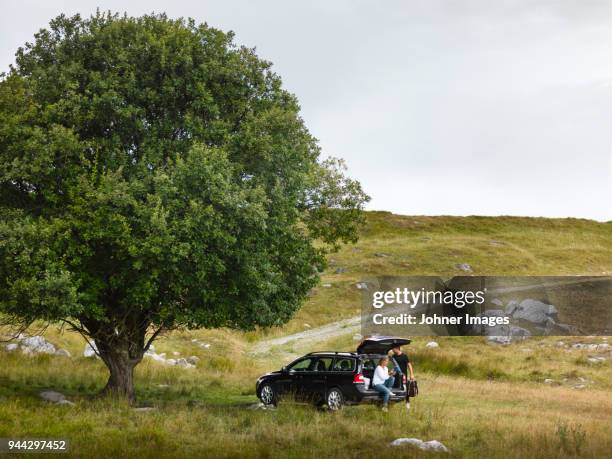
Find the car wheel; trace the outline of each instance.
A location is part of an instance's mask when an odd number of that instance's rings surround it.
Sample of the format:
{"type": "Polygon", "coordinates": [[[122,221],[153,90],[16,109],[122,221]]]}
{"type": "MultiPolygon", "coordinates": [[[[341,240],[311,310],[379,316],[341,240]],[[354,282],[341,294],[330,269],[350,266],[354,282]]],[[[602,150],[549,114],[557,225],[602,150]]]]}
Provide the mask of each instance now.
{"type": "Polygon", "coordinates": [[[261,388],[259,397],[261,401],[264,405],[274,405],[276,402],[276,394],[272,386],[268,384],[266,384],[261,388]]]}
{"type": "Polygon", "coordinates": [[[327,395],[327,405],[329,410],[333,411],[337,411],[343,408],[344,402],[344,398],[342,393],[339,389],[335,388],[329,391],[327,395]]]}

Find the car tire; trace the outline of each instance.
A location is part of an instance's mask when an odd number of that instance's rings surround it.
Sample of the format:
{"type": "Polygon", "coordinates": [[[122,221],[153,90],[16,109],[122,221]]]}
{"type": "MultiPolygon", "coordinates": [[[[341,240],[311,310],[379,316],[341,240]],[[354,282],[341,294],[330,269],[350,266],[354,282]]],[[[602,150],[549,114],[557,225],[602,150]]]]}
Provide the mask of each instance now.
{"type": "Polygon", "coordinates": [[[259,398],[261,402],[265,405],[276,405],[277,401],[277,396],[276,392],[273,387],[269,384],[264,384],[260,391],[259,398]]]}
{"type": "Polygon", "coordinates": [[[342,409],[344,405],[344,398],[343,394],[340,389],[334,388],[329,390],[327,394],[326,401],[327,406],[330,411],[338,411],[342,409]]]}

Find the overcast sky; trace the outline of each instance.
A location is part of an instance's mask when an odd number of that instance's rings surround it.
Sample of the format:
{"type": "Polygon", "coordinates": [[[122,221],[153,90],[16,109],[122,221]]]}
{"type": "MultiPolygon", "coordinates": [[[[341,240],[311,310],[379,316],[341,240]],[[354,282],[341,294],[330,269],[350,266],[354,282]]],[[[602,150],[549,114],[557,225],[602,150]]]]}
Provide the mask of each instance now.
{"type": "Polygon", "coordinates": [[[368,0],[279,1],[220,0],[174,1],[1,0],[0,35],[0,65],[4,71],[13,60],[15,50],[58,13],[90,15],[98,7],[135,15],[166,11],[171,17],[188,16],[224,30],[235,30],[237,43],[257,48],[259,56],[272,61],[288,88],[298,96],[308,128],[320,141],[324,154],[346,158],[351,175],[359,179],[372,198],[368,208],[406,214],[573,216],[612,221],[612,0],[368,0]]]}

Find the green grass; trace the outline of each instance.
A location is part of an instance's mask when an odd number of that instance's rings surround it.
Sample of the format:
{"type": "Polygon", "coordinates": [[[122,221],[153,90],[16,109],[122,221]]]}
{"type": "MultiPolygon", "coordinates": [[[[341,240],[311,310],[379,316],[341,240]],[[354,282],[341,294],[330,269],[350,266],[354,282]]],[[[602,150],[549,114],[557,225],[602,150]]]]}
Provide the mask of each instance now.
{"type": "MultiPolygon", "coordinates": [[[[29,357],[0,351],[0,437],[69,437],[73,455],[80,457],[432,457],[411,447],[392,448],[388,443],[399,436],[441,440],[451,450],[452,457],[605,457],[612,448],[609,426],[612,422],[612,367],[609,360],[599,364],[588,363],[587,357],[596,353],[559,346],[554,338],[531,339],[504,347],[486,345],[482,337],[439,337],[440,348],[426,349],[427,337],[416,337],[409,349],[421,390],[409,415],[398,404],[386,416],[374,406],[349,407],[338,414],[287,402],[274,411],[255,411],[254,381],[262,373],[279,368],[297,354],[320,349],[351,350],[356,346],[350,335],[341,335],[319,343],[295,343],[264,355],[252,356],[248,352],[253,343],[263,338],[284,335],[356,315],[361,304],[355,282],[374,275],[461,275],[455,264],[470,263],[475,274],[524,275],[602,274],[612,272],[612,224],[572,219],[554,220],[518,218],[403,217],[381,212],[371,212],[361,241],[334,254],[321,282],[332,287],[319,286],[293,320],[282,328],[244,333],[226,330],[173,332],[155,343],[157,351],[201,358],[196,369],[184,370],[145,360],[135,371],[139,405],[156,407],[152,412],[137,412],[126,405],[96,397],[108,375],[100,360],[81,358],[84,342],[78,335],[50,327],[45,337],[58,346],[69,350],[74,357],[39,356],[29,357]],[[36,394],[43,389],[59,390],[76,403],[75,407],[54,406],[41,401],[36,394]],[[205,350],[190,342],[194,337],[212,345],[205,350]],[[337,267],[347,271],[336,275],[337,267]]],[[[564,342],[601,342],[602,338],[567,338],[564,342]]]]}

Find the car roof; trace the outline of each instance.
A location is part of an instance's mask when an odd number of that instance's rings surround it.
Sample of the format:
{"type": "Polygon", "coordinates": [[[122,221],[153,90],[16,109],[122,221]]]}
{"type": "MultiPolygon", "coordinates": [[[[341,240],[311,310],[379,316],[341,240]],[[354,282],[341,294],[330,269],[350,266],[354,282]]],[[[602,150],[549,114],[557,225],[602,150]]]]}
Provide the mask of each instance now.
{"type": "Polygon", "coordinates": [[[355,356],[359,355],[353,352],[347,352],[325,351],[318,351],[316,352],[311,352],[305,355],[304,357],[311,356],[340,356],[353,357],[357,357],[355,356]]]}

